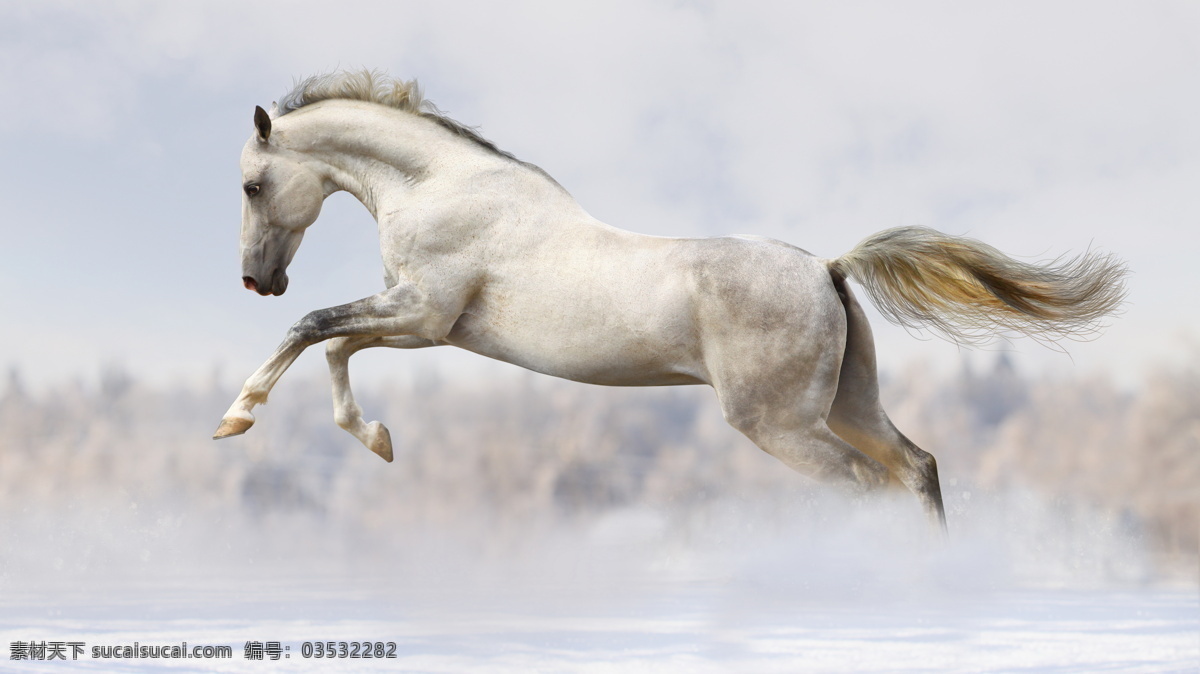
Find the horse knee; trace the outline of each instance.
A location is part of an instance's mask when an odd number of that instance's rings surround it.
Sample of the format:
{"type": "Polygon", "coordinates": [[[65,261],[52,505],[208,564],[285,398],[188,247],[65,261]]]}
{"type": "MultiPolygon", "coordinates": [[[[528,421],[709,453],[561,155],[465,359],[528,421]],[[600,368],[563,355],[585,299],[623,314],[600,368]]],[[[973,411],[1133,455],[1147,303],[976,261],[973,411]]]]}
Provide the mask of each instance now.
{"type": "Polygon", "coordinates": [[[290,327],[287,332],[285,339],[306,346],[314,344],[320,340],[320,336],[322,325],[318,310],[308,314],[290,327]]]}

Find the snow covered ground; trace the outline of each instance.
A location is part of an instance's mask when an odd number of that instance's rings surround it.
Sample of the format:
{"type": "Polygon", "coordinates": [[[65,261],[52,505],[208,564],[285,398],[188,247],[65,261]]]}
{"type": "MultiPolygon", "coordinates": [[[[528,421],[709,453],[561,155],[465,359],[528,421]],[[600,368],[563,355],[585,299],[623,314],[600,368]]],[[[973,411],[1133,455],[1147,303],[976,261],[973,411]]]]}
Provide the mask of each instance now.
{"type": "Polygon", "coordinates": [[[774,672],[1193,672],[1200,668],[1200,594],[1191,576],[1164,577],[1141,550],[1137,534],[1111,518],[1016,497],[951,502],[956,534],[945,544],[934,540],[901,504],[854,504],[831,496],[784,504],[721,502],[684,515],[631,510],[579,521],[578,526],[533,523],[498,537],[495,530],[522,524],[489,522],[420,531],[347,530],[346,525],[315,517],[197,522],[186,510],[165,508],[153,513],[71,512],[49,518],[38,513],[3,524],[0,624],[4,671],[61,671],[774,672]],[[231,646],[232,660],[90,658],[92,647],[184,643],[231,646]],[[303,642],[395,642],[395,659],[304,658],[303,642]],[[74,662],[9,661],[12,643],[30,641],[84,643],[86,651],[74,662]],[[287,658],[251,662],[244,659],[247,641],[278,642],[287,658]]]}
{"type": "MultiPolygon", "coordinates": [[[[147,669],[190,671],[358,671],[365,669],[434,672],[494,671],[665,672],[997,672],[1194,672],[1200,664],[1200,633],[1195,592],[1170,591],[1114,592],[1014,592],[947,605],[880,604],[785,606],[775,602],[730,609],[738,601],[727,586],[638,587],[640,596],[601,607],[582,605],[568,588],[561,589],[561,606],[533,611],[514,596],[512,609],[493,605],[442,611],[399,603],[383,605],[364,596],[354,601],[300,592],[277,598],[278,615],[262,619],[234,603],[229,617],[183,617],[138,606],[125,607],[131,614],[146,611],[146,617],[102,618],[95,606],[21,611],[26,619],[15,623],[9,606],[0,631],[5,642],[34,638],[85,642],[87,646],[141,644],[232,645],[233,660],[79,660],[70,669],[116,671],[147,669]],[[300,644],[304,641],[395,641],[395,660],[303,659],[300,644]],[[246,640],[277,641],[291,649],[287,660],[250,662],[243,659],[246,640]],[[290,610],[298,617],[281,617],[290,610]]],[[[7,671],[46,671],[48,662],[4,662],[7,671]]]]}

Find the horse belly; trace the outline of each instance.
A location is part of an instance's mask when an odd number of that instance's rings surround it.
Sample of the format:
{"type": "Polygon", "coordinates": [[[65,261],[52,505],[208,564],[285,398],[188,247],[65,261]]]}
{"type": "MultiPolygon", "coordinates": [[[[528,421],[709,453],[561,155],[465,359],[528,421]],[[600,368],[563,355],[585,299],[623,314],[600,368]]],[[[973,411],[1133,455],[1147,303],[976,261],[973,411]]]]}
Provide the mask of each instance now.
{"type": "Polygon", "coordinates": [[[629,298],[624,302],[614,302],[608,297],[542,297],[538,300],[490,302],[486,310],[464,312],[444,342],[479,354],[553,376],[587,383],[617,386],[649,386],[706,383],[690,315],[680,298],[629,298]]]}

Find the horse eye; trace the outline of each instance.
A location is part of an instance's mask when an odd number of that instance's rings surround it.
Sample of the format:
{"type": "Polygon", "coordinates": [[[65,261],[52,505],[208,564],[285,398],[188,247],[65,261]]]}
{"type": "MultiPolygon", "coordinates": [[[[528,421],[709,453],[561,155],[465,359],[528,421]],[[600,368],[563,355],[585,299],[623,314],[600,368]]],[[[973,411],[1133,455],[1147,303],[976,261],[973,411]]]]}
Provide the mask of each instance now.
{"type": "Polygon", "coordinates": [[[247,196],[252,197],[259,193],[261,188],[259,184],[255,183],[251,183],[244,186],[244,190],[247,196]]]}

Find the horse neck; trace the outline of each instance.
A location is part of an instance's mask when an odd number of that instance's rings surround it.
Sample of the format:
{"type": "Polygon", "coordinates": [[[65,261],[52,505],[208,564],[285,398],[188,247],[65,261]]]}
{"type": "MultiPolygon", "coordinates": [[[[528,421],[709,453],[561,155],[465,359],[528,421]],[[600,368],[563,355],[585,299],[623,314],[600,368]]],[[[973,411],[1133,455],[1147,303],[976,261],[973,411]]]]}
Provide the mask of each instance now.
{"type": "Polygon", "coordinates": [[[399,194],[409,185],[468,162],[478,163],[487,151],[468,140],[455,136],[435,122],[410,113],[374,104],[355,101],[332,100],[314,104],[279,118],[289,149],[299,152],[318,165],[318,169],[327,182],[327,195],[337,191],[346,191],[352,194],[377,218],[389,194],[399,194]]]}

